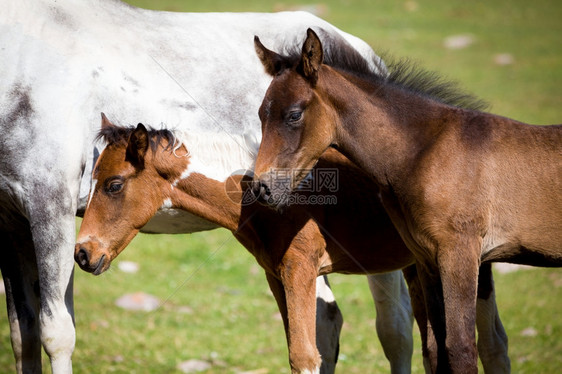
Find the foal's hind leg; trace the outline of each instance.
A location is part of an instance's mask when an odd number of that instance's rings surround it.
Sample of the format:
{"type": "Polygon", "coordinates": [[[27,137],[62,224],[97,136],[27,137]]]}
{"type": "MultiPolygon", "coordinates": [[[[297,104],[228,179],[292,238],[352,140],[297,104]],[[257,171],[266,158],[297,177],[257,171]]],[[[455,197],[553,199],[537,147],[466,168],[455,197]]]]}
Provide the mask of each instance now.
{"type": "Polygon", "coordinates": [[[42,373],[41,358],[41,343],[38,319],[39,315],[39,295],[37,270],[33,246],[30,240],[30,233],[17,235],[13,233],[0,233],[0,241],[4,247],[0,252],[0,264],[5,285],[8,316],[10,324],[12,347],[16,362],[16,373],[42,373]]]}
{"type": "Polygon", "coordinates": [[[417,271],[416,265],[412,265],[402,270],[408,286],[413,311],[421,336],[422,352],[423,362],[426,373],[432,373],[432,368],[436,368],[437,364],[437,349],[434,335],[429,322],[426,310],[426,303],[424,297],[424,290],[417,271]]]}
{"type": "Polygon", "coordinates": [[[477,304],[476,323],[478,334],[478,340],[477,345],[480,359],[486,373],[510,373],[510,361],[508,355],[508,339],[500,319],[495,299],[495,292],[491,264],[487,263],[480,266],[477,304]]]}
{"type": "Polygon", "coordinates": [[[411,359],[413,351],[413,339],[412,332],[413,322],[412,307],[410,301],[410,297],[401,270],[392,272],[368,276],[369,286],[375,302],[376,312],[376,323],[377,333],[385,354],[390,363],[391,369],[391,373],[411,373],[411,359]]]}

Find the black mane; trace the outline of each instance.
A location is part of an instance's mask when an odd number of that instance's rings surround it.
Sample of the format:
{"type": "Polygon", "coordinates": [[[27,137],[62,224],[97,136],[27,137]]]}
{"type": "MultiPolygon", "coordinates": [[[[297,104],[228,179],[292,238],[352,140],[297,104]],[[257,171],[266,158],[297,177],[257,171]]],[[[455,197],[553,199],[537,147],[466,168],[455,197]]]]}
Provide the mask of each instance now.
{"type": "MultiPolygon", "coordinates": [[[[136,128],[132,126],[125,127],[119,126],[107,126],[101,128],[96,137],[96,141],[102,140],[108,145],[122,145],[126,146],[131,135],[136,128]]],[[[147,126],[148,136],[150,140],[150,146],[154,151],[163,139],[167,142],[166,149],[173,146],[175,141],[175,137],[171,131],[167,129],[159,129],[157,130],[147,126]]]]}
{"type": "MultiPolygon", "coordinates": [[[[445,79],[436,72],[423,69],[408,59],[402,59],[396,60],[389,56],[385,55],[386,65],[382,58],[375,57],[372,62],[382,72],[387,71],[387,76],[374,71],[368,61],[344,40],[335,40],[326,33],[321,33],[325,64],[332,67],[365,80],[371,80],[383,86],[392,86],[401,88],[414,94],[427,97],[449,105],[472,110],[484,110],[489,107],[488,103],[462,90],[457,82],[445,79]]],[[[301,49],[294,46],[295,50],[287,50],[286,57],[294,66],[300,61],[301,49]]]]}

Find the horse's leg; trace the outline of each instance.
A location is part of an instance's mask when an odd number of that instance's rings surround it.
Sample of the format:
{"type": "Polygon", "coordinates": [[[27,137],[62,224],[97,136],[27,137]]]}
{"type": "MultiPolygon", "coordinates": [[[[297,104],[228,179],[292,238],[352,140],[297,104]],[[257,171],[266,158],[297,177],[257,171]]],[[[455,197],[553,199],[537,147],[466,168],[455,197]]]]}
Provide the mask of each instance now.
{"type": "Polygon", "coordinates": [[[66,373],[72,373],[71,357],[75,343],[75,336],[72,287],[74,263],[73,253],[75,234],[75,219],[76,203],[66,189],[40,185],[29,204],[30,223],[37,261],[38,274],[41,299],[39,320],[42,344],[50,359],[53,374],[66,373]],[[53,196],[48,196],[51,191],[53,196]]]}
{"type": "Polygon", "coordinates": [[[280,277],[284,287],[287,310],[287,331],[289,351],[289,360],[293,374],[316,374],[320,372],[321,358],[316,345],[316,269],[303,254],[288,251],[284,257],[282,266],[280,270],[280,277]]]}
{"type": "MultiPolygon", "coordinates": [[[[417,277],[423,291],[424,305],[425,312],[421,312],[421,308],[415,307],[414,310],[416,314],[422,335],[422,344],[425,344],[426,353],[424,355],[424,367],[426,372],[434,373],[438,372],[439,360],[443,361],[447,355],[445,344],[445,330],[444,307],[441,281],[439,277],[432,274],[420,265],[416,265],[417,277]],[[423,331],[425,331],[425,340],[423,337],[423,331]]],[[[443,364],[447,365],[446,359],[443,364]]]]}
{"type": "Polygon", "coordinates": [[[424,290],[417,272],[416,265],[412,265],[402,270],[408,286],[408,289],[412,305],[413,313],[417,323],[421,338],[423,363],[426,372],[428,373],[432,372],[432,360],[436,369],[437,361],[437,349],[435,339],[429,323],[424,296],[424,290]],[[428,337],[430,334],[431,346],[428,346],[428,337]],[[433,355],[433,359],[429,358],[433,355]]]}
{"type": "Polygon", "coordinates": [[[279,311],[281,315],[287,337],[288,340],[288,330],[287,309],[287,305],[286,301],[284,288],[282,282],[266,271],[266,278],[268,282],[271,291],[277,303],[279,311]]]}
{"type": "Polygon", "coordinates": [[[385,354],[390,363],[391,369],[391,373],[411,373],[411,359],[413,351],[413,339],[412,332],[413,322],[412,307],[410,301],[410,297],[401,270],[392,272],[368,276],[369,286],[375,302],[376,313],[376,325],[377,333],[385,354]]]}
{"type": "MultiPolygon", "coordinates": [[[[343,321],[342,315],[332,293],[326,276],[317,277],[316,290],[317,295],[316,302],[317,307],[316,324],[316,344],[321,356],[322,362],[320,370],[320,374],[334,374],[339,351],[339,338],[343,321]]],[[[286,333],[288,332],[287,307],[284,288],[281,282],[270,274],[266,274],[270,288],[277,302],[283,321],[286,333]]]]}
{"type": "Polygon", "coordinates": [[[331,290],[326,276],[319,276],[316,281],[316,344],[321,356],[322,362],[320,370],[320,374],[334,374],[339,352],[339,339],[341,330],[343,323],[343,317],[331,290]]]}
{"type": "Polygon", "coordinates": [[[477,344],[479,356],[486,373],[510,373],[510,361],[508,355],[508,339],[500,319],[495,299],[495,292],[491,264],[487,263],[480,266],[477,304],[476,323],[478,334],[478,340],[477,344]]]}
{"type": "MultiPolygon", "coordinates": [[[[478,373],[475,332],[476,318],[476,303],[479,263],[479,254],[480,244],[477,238],[469,235],[458,234],[458,237],[452,237],[451,243],[444,243],[439,249],[437,255],[438,267],[442,285],[446,335],[445,343],[447,351],[448,365],[446,370],[455,373],[478,373]]],[[[442,365],[442,361],[440,356],[438,365],[442,365]]],[[[433,314],[433,310],[428,309],[429,314],[433,314]]],[[[435,325],[431,324],[436,335],[435,325]]],[[[444,367],[439,366],[438,371],[444,367]]]]}
{"type": "Polygon", "coordinates": [[[39,314],[39,295],[37,270],[33,245],[30,239],[30,234],[27,229],[27,235],[17,235],[13,232],[0,234],[0,241],[4,247],[0,252],[0,264],[5,285],[8,316],[10,326],[12,346],[16,362],[16,373],[42,373],[41,356],[41,344],[38,320],[39,314]]]}
{"type": "MultiPolygon", "coordinates": [[[[282,282],[273,276],[266,273],[267,279],[271,290],[276,300],[283,319],[288,346],[291,369],[293,374],[310,373],[319,373],[319,360],[317,351],[315,352],[314,340],[310,336],[310,326],[306,326],[307,322],[311,324],[314,330],[314,322],[312,318],[301,318],[297,315],[294,315],[299,312],[291,306],[295,304],[293,300],[294,292],[286,290],[282,282]],[[311,363],[309,359],[310,356],[317,358],[311,363]],[[303,332],[305,337],[304,342],[302,338],[303,332]]],[[[310,317],[311,307],[305,317],[310,317]]],[[[292,285],[290,289],[295,289],[292,285]]]]}

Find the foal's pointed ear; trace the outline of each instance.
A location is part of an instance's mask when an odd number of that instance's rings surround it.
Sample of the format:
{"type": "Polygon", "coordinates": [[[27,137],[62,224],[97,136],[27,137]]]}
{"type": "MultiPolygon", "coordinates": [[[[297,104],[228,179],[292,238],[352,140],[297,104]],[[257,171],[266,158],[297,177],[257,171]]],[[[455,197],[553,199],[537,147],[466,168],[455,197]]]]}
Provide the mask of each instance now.
{"type": "Polygon", "coordinates": [[[318,72],[323,61],[323,51],[321,41],[315,32],[310,27],[307,31],[307,38],[303,45],[301,59],[301,67],[303,76],[309,80],[312,85],[315,85],[318,79],[318,72]]]}
{"type": "Polygon", "coordinates": [[[126,155],[125,160],[131,162],[135,168],[142,169],[144,168],[144,162],[146,153],[148,149],[148,132],[145,126],[140,122],[132,133],[129,139],[126,151],[126,155]]]}
{"type": "Polygon", "coordinates": [[[110,127],[115,127],[115,126],[106,116],[102,111],[101,113],[101,128],[104,129],[110,127]]]}
{"type": "Polygon", "coordinates": [[[255,50],[266,71],[269,75],[274,76],[287,67],[285,59],[280,55],[266,48],[261,42],[258,36],[254,36],[254,44],[255,50]]]}

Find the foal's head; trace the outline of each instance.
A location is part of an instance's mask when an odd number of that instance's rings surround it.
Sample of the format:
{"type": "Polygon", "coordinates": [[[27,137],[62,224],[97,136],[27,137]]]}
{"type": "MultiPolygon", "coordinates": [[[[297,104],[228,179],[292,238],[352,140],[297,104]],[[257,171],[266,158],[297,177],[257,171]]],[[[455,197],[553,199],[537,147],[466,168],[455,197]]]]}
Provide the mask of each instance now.
{"type": "MultiPolygon", "coordinates": [[[[282,56],[266,48],[255,37],[255,49],[266,70],[273,78],[260,108],[259,113],[262,124],[262,140],[255,167],[253,193],[271,205],[279,207],[285,201],[284,197],[305,178],[309,170],[328,147],[332,146],[348,153],[355,151],[348,140],[353,137],[360,138],[355,125],[368,118],[369,125],[379,129],[380,135],[386,136],[387,141],[383,143],[377,138],[377,149],[387,151],[381,158],[386,161],[388,153],[399,152],[394,144],[404,144],[400,138],[385,130],[389,123],[405,123],[405,116],[414,122],[443,105],[481,111],[487,104],[459,90],[455,83],[444,80],[437,74],[418,68],[407,61],[399,61],[391,64],[387,73],[379,60],[367,61],[352,48],[343,44],[332,45],[327,43],[325,52],[317,35],[309,29],[300,54],[291,56],[282,56]],[[371,62],[380,68],[374,70],[371,62]]],[[[425,127],[423,131],[428,137],[433,138],[429,127],[425,127]]]]}
{"type": "MultiPolygon", "coordinates": [[[[125,128],[114,126],[102,115],[102,129],[99,136],[108,144],[96,162],[92,177],[92,188],[75,248],[75,260],[82,269],[97,275],[108,269],[112,260],[120,253],[170,196],[172,183],[180,177],[182,171],[186,169],[188,161],[187,157],[167,157],[165,162],[161,159],[173,150],[174,136],[168,130],[147,130],[141,123],[135,128],[125,128]],[[160,148],[166,149],[170,152],[163,152],[160,148]]],[[[185,149],[175,151],[185,154],[185,149]]]]}
{"type": "Polygon", "coordinates": [[[321,42],[313,30],[309,29],[299,58],[284,57],[264,47],[256,36],[255,41],[255,49],[267,72],[274,77],[267,91],[259,111],[259,115],[262,122],[262,140],[255,167],[254,192],[271,205],[280,206],[284,197],[305,178],[323,152],[330,146],[335,136],[335,115],[333,107],[326,104],[322,89],[318,84],[318,79],[324,69],[330,68],[323,64],[323,52],[321,42]]]}

